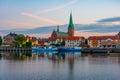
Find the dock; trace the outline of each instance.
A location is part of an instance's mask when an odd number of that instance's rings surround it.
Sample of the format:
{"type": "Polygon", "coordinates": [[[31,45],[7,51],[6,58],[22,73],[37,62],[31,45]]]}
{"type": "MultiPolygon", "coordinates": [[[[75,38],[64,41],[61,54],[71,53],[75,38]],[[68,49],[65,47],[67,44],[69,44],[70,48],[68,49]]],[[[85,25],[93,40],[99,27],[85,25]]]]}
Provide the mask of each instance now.
{"type": "Polygon", "coordinates": [[[83,48],[81,52],[84,53],[120,53],[120,48],[83,48]]]}
{"type": "Polygon", "coordinates": [[[21,48],[9,47],[0,47],[0,52],[31,52],[33,50],[30,48],[21,48]]]}

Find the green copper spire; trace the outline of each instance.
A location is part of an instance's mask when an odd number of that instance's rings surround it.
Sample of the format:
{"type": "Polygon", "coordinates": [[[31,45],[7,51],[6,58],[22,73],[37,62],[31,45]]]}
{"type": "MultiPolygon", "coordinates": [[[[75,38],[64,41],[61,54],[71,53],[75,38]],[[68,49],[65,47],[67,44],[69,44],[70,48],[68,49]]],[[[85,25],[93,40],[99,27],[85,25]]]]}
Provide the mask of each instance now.
{"type": "Polygon", "coordinates": [[[57,32],[59,32],[59,24],[57,27],[57,32]]]}
{"type": "Polygon", "coordinates": [[[68,28],[73,28],[74,30],[74,26],[72,17],[72,13],[70,13],[70,15],[69,26],[68,28]]]}

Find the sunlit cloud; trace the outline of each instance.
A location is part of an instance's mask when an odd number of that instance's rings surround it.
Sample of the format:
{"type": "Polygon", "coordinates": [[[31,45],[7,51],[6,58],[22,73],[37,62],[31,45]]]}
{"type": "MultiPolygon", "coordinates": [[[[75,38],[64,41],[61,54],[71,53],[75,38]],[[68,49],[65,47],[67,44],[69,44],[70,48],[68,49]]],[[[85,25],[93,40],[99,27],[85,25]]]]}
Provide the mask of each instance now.
{"type": "Polygon", "coordinates": [[[41,25],[39,24],[33,23],[21,22],[10,21],[9,20],[8,25],[16,27],[29,28],[37,27],[41,25]]]}
{"type": "Polygon", "coordinates": [[[23,12],[21,14],[25,16],[31,17],[31,18],[35,19],[49,23],[52,23],[50,24],[56,25],[61,24],[61,23],[50,19],[39,16],[29,13],[23,12]]]}
{"type": "Polygon", "coordinates": [[[110,18],[107,18],[96,21],[98,22],[120,22],[120,17],[114,17],[110,18]]]}
{"type": "Polygon", "coordinates": [[[64,8],[77,2],[79,0],[71,0],[71,1],[62,5],[51,8],[41,11],[38,13],[36,14],[47,13],[53,11],[54,11],[64,8]]]}
{"type": "Polygon", "coordinates": [[[109,22],[101,23],[101,24],[110,26],[111,25],[120,25],[120,21],[115,21],[117,22],[109,22]]]}
{"type": "Polygon", "coordinates": [[[105,33],[93,32],[81,31],[75,31],[75,35],[78,36],[85,36],[83,37],[88,38],[90,36],[101,36],[112,35],[116,35],[118,33],[116,32],[111,32],[105,33]]]}

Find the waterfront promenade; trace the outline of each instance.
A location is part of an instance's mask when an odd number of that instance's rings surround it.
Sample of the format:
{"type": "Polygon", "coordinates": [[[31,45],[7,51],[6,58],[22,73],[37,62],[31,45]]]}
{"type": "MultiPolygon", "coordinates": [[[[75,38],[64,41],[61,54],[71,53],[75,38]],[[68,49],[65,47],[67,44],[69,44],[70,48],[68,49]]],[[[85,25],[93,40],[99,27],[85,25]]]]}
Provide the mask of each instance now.
{"type": "Polygon", "coordinates": [[[30,48],[22,48],[10,47],[0,47],[0,51],[7,52],[31,52],[33,50],[30,48]]]}
{"type": "MultiPolygon", "coordinates": [[[[78,52],[85,53],[120,53],[120,48],[82,48],[81,51],[77,51],[78,52]]],[[[11,47],[0,47],[0,51],[5,52],[32,52],[32,48],[23,48],[19,47],[21,48],[11,47]]],[[[55,50],[59,52],[59,48],[58,50],[55,50]]],[[[72,52],[76,52],[76,51],[72,51],[72,52]]],[[[64,52],[63,50],[62,52],[64,52]]],[[[48,52],[49,52],[49,51],[48,50],[48,52]]],[[[50,52],[51,52],[51,51],[50,50],[50,52]]]]}

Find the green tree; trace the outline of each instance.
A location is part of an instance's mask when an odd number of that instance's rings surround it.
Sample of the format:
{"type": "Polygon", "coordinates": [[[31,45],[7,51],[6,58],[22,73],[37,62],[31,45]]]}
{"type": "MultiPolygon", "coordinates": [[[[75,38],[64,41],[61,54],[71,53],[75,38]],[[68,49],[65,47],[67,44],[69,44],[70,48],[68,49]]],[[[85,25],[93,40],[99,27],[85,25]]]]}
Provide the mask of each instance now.
{"type": "Polygon", "coordinates": [[[88,44],[88,40],[86,38],[84,43],[87,44],[88,44]]]}
{"type": "Polygon", "coordinates": [[[2,37],[0,35],[0,45],[2,45],[2,37]]]}
{"type": "Polygon", "coordinates": [[[65,40],[63,40],[61,44],[61,46],[65,46],[65,40]]]}
{"type": "Polygon", "coordinates": [[[32,46],[32,41],[28,41],[30,42],[26,42],[26,46],[27,48],[31,48],[32,46]]]}
{"type": "Polygon", "coordinates": [[[12,44],[13,42],[13,46],[18,47],[20,46],[20,42],[18,41],[13,41],[12,44]]]}
{"type": "Polygon", "coordinates": [[[56,42],[58,43],[54,45],[57,47],[61,46],[61,44],[62,42],[60,40],[56,42]]]}
{"type": "Polygon", "coordinates": [[[26,44],[22,44],[22,48],[26,48],[26,44]]]}
{"type": "Polygon", "coordinates": [[[21,46],[23,42],[23,41],[27,40],[26,39],[24,35],[22,34],[18,35],[17,36],[15,39],[15,40],[20,42],[21,46]]]}

